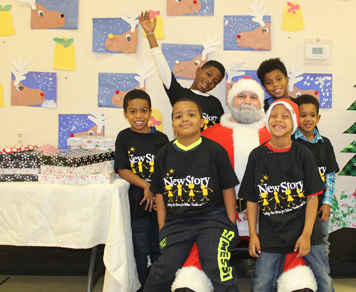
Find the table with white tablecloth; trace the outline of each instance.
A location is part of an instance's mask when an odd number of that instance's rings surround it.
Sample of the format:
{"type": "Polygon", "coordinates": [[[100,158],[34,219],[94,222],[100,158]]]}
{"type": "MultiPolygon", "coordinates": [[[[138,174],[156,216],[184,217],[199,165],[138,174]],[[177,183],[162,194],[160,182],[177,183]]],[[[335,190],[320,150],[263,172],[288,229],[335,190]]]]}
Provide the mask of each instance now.
{"type": "Polygon", "coordinates": [[[92,248],[100,244],[105,244],[104,255],[104,264],[106,268],[103,291],[136,291],[140,285],[137,274],[133,251],[129,204],[127,195],[129,184],[124,180],[117,178],[109,185],[80,185],[40,184],[36,182],[22,182],[0,183],[0,245],[58,247],[78,249],[92,248]]]}

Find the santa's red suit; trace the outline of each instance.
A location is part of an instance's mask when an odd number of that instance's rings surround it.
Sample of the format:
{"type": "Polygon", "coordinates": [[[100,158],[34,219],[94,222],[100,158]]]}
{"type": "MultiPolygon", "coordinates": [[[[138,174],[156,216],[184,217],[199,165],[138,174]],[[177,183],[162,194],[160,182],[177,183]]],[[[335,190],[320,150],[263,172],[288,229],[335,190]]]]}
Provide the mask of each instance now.
{"type": "MultiPolygon", "coordinates": [[[[202,136],[209,138],[217,142],[224,147],[227,151],[232,165],[240,182],[241,182],[243,177],[249,155],[252,150],[271,138],[270,134],[264,125],[263,118],[259,121],[251,124],[243,124],[233,121],[231,117],[231,113],[226,113],[221,118],[221,123],[211,127],[202,132],[202,136]]],[[[172,291],[178,288],[187,287],[195,291],[204,292],[208,292],[213,291],[213,286],[208,278],[202,270],[199,259],[198,249],[196,243],[195,243],[188,258],[185,263],[182,269],[178,271],[174,282],[172,286],[172,291]]],[[[244,226],[239,226],[242,221],[238,222],[239,236],[249,236],[248,231],[247,218],[244,218],[245,222],[244,226]]]]}

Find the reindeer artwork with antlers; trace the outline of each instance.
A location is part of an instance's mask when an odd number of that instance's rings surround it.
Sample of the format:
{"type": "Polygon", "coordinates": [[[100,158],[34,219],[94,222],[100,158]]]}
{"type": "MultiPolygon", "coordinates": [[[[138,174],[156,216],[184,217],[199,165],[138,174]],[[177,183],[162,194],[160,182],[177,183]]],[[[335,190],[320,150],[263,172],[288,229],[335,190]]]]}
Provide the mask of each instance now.
{"type": "Polygon", "coordinates": [[[217,50],[220,43],[217,39],[217,36],[212,36],[214,37],[207,36],[205,41],[202,42],[202,45],[174,44],[162,44],[162,51],[171,70],[177,79],[187,79],[194,80],[196,75],[196,70],[204,65],[208,60],[208,54],[217,50]]]}
{"type": "Polygon", "coordinates": [[[99,73],[99,83],[98,106],[101,107],[110,107],[112,108],[123,107],[123,100],[126,94],[133,89],[138,89],[145,90],[145,80],[154,74],[150,71],[153,67],[153,64],[149,64],[147,60],[143,62],[138,64],[138,68],[135,73],[99,73]]]}
{"type": "Polygon", "coordinates": [[[66,24],[66,18],[63,12],[56,10],[59,8],[55,4],[45,3],[45,1],[42,1],[42,5],[38,3],[40,1],[32,0],[17,0],[21,2],[28,3],[31,7],[31,29],[42,29],[59,28],[63,28],[66,24]]]}
{"type": "Polygon", "coordinates": [[[249,16],[224,16],[224,50],[271,50],[271,17],[265,15],[267,9],[264,5],[263,1],[259,2],[259,0],[253,0],[253,4],[249,6],[252,11],[249,16]]]}
{"type": "Polygon", "coordinates": [[[71,137],[84,136],[104,136],[104,132],[105,128],[106,118],[104,114],[98,110],[94,110],[89,112],[89,114],[58,114],[58,149],[68,149],[67,143],[67,139],[71,137]]]}
{"type": "Polygon", "coordinates": [[[12,64],[10,67],[10,71],[12,72],[11,99],[11,106],[33,106],[52,107],[56,107],[56,73],[36,72],[28,72],[26,69],[28,63],[23,61],[20,57],[18,61],[12,60],[12,64]]]}
{"type": "Polygon", "coordinates": [[[135,9],[131,8],[124,11],[124,16],[121,18],[101,18],[93,19],[93,52],[112,53],[121,53],[132,54],[136,53],[137,44],[138,36],[138,16],[135,9]]]}
{"type": "Polygon", "coordinates": [[[166,0],[167,14],[167,15],[172,16],[183,16],[181,15],[190,16],[210,16],[214,15],[214,0],[166,0]]]}

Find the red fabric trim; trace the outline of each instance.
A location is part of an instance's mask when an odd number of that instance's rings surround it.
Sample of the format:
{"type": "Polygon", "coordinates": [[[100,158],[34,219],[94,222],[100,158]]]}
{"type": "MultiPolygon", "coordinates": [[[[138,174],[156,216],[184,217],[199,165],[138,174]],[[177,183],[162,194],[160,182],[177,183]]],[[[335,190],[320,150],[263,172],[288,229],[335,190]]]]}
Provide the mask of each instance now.
{"type": "Polygon", "coordinates": [[[291,147],[283,149],[278,149],[271,146],[269,142],[267,144],[266,142],[266,147],[275,152],[284,153],[284,152],[288,152],[291,148],[291,147]]]}
{"type": "Polygon", "coordinates": [[[323,194],[323,191],[319,191],[319,192],[312,194],[307,195],[309,196],[315,196],[323,194]]]}

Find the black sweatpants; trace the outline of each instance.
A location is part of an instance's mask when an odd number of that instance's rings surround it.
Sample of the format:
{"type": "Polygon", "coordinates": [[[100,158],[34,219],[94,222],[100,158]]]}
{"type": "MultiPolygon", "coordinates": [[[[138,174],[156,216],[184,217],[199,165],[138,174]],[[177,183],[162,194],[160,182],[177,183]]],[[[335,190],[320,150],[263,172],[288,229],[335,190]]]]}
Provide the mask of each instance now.
{"type": "Polygon", "coordinates": [[[236,274],[233,267],[229,266],[230,253],[230,249],[236,245],[238,240],[238,233],[237,228],[228,218],[225,210],[216,214],[209,214],[209,216],[197,216],[171,220],[164,225],[159,234],[161,250],[161,256],[153,265],[145,285],[144,292],[169,292],[176,273],[183,265],[189,254],[194,243],[197,242],[200,259],[203,270],[211,281],[216,292],[239,292],[236,274]]]}

